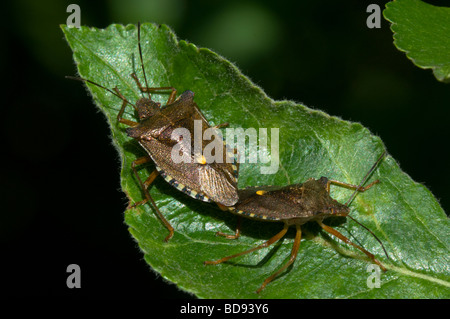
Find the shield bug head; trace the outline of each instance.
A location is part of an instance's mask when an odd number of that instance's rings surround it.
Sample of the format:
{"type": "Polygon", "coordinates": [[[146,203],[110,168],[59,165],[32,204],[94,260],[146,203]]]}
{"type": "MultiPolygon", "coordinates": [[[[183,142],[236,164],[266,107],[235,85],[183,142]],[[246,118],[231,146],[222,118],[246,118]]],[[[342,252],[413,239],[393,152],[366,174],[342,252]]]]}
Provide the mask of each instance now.
{"type": "Polygon", "coordinates": [[[138,117],[140,121],[150,118],[158,113],[161,106],[161,104],[150,99],[145,98],[141,98],[141,99],[137,101],[136,105],[138,117]]]}
{"type": "MultiPolygon", "coordinates": [[[[364,177],[359,185],[348,184],[323,177],[319,179],[312,178],[303,183],[283,187],[275,186],[267,186],[248,188],[239,191],[239,200],[237,204],[229,208],[231,212],[243,217],[261,221],[284,222],[284,227],[280,232],[262,244],[248,250],[213,261],[206,261],[205,264],[218,264],[239,256],[250,253],[256,250],[267,247],[281,239],[291,225],[296,227],[296,233],[289,261],[264,281],[257,291],[258,293],[284,270],[295,261],[299,249],[301,238],[301,225],[311,221],[316,221],[322,229],[363,252],[373,262],[377,264],[384,270],[385,268],[372,254],[362,247],[354,243],[335,229],[323,223],[324,219],[335,216],[349,216],[350,204],[358,192],[363,192],[380,182],[376,180],[365,187],[363,186],[386,154],[383,153],[364,177]],[[331,184],[356,190],[345,204],[341,204],[330,196],[330,188],[331,184]]],[[[240,233],[240,220],[235,235],[226,235],[227,238],[238,238],[240,233]]],[[[368,228],[358,223],[376,237],[368,228]]],[[[389,258],[380,240],[377,238],[386,254],[389,258]]]]}
{"type": "Polygon", "coordinates": [[[207,162],[202,152],[208,144],[202,138],[205,131],[209,129],[216,129],[220,126],[211,127],[206,119],[194,101],[194,92],[186,91],[177,98],[177,90],[172,87],[149,87],[143,61],[141,43],[141,28],[139,23],[137,29],[137,38],[140,62],[144,81],[143,85],[136,74],[132,72],[131,76],[142,94],[141,98],[135,103],[131,103],[120,91],[117,87],[110,89],[87,79],[68,77],[98,86],[122,100],[122,105],[117,115],[117,121],[129,127],[124,130],[128,136],[135,139],[145,150],[146,156],[138,158],[132,162],[131,168],[145,196],[143,200],[129,207],[134,207],[150,202],[158,216],[169,231],[166,241],[173,237],[174,229],[161,213],[149,193],[148,188],[159,174],[173,186],[192,197],[203,201],[214,202],[224,206],[232,206],[238,201],[237,187],[238,167],[235,163],[234,153],[227,146],[223,140],[217,141],[215,151],[222,155],[219,160],[211,163],[207,162]],[[143,182],[137,171],[137,166],[153,161],[157,168],[143,182]],[[170,92],[166,105],[162,106],[151,98],[151,94],[170,92]],[[134,121],[123,117],[126,107],[132,105],[139,121],[134,121]],[[184,156],[181,162],[173,161],[174,147],[182,142],[184,143],[182,148],[178,150],[184,156]],[[201,140],[198,148],[195,139],[176,133],[182,130],[190,136],[196,136],[196,127],[201,140]]]}

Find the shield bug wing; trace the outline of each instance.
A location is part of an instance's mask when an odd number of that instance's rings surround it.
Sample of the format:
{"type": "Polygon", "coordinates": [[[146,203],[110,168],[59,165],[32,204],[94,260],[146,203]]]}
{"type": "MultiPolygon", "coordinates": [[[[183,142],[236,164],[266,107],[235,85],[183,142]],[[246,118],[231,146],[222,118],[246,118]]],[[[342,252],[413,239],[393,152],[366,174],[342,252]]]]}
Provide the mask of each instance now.
{"type": "Polygon", "coordinates": [[[187,91],[191,93],[188,97],[182,101],[183,108],[187,108],[192,112],[190,116],[183,117],[173,126],[178,127],[185,127],[194,134],[190,141],[190,148],[191,154],[187,154],[191,157],[192,171],[186,175],[186,180],[193,181],[193,175],[197,175],[194,180],[199,186],[195,191],[203,194],[211,201],[226,206],[232,206],[237,202],[238,198],[237,190],[238,174],[238,165],[233,152],[228,147],[224,141],[220,132],[217,127],[211,127],[193,99],[194,93],[187,91]],[[214,133],[214,137],[212,140],[206,139],[208,133],[214,133]],[[212,154],[207,154],[206,149],[211,147],[212,144],[213,150],[212,154]],[[200,154],[196,148],[196,138],[200,137],[197,145],[200,147],[200,154]]]}
{"type": "Polygon", "coordinates": [[[172,104],[164,106],[161,111],[150,118],[143,120],[137,125],[127,129],[128,135],[138,140],[141,145],[147,152],[155,163],[157,169],[163,178],[175,187],[194,198],[205,201],[218,203],[225,206],[232,206],[238,201],[237,188],[237,179],[238,169],[234,161],[234,156],[228,149],[224,141],[218,141],[217,146],[221,148],[223,156],[208,164],[202,154],[208,142],[203,139],[204,133],[207,129],[213,129],[206,120],[193,100],[194,92],[186,91],[176,100],[172,104]],[[184,148],[180,148],[177,152],[182,152],[186,157],[175,163],[173,156],[174,146],[178,144],[184,139],[188,141],[184,148]],[[198,135],[201,139],[198,145],[200,152],[196,153],[195,139],[198,135]],[[187,135],[178,135],[176,129],[182,129],[187,135]]]}
{"type": "Polygon", "coordinates": [[[238,190],[239,200],[237,204],[229,209],[232,213],[248,218],[259,220],[276,221],[280,221],[283,219],[283,215],[290,214],[294,210],[298,210],[291,203],[287,202],[284,198],[280,198],[280,194],[284,193],[288,187],[267,186],[255,187],[238,190]]]}
{"type": "Polygon", "coordinates": [[[283,221],[288,224],[303,224],[311,220],[328,217],[339,212],[348,213],[348,207],[339,203],[330,197],[327,191],[326,186],[327,181],[322,178],[318,180],[314,179],[310,179],[304,183],[291,185],[283,187],[258,187],[245,190],[243,192],[239,191],[240,199],[238,203],[232,208],[229,209],[233,212],[248,218],[272,221],[283,221]]]}

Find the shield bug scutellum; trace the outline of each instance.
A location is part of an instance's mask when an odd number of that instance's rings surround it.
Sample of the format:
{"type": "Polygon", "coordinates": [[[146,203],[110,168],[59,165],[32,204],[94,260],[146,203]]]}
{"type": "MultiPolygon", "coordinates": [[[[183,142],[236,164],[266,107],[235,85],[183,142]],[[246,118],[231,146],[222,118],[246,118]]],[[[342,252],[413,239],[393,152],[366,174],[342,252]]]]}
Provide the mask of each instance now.
{"type": "MultiPolygon", "coordinates": [[[[296,232],[290,258],[283,266],[265,280],[257,291],[258,293],[264,289],[266,285],[274,279],[295,261],[301,243],[301,225],[311,221],[316,221],[322,229],[363,252],[374,263],[379,265],[381,269],[386,270],[384,266],[367,250],[351,241],[335,229],[323,223],[324,219],[335,216],[348,216],[371,233],[381,245],[387,257],[390,258],[380,240],[366,227],[348,215],[350,211],[349,206],[358,192],[364,192],[380,181],[376,180],[364,187],[365,183],[385,156],[385,151],[367,173],[358,186],[322,177],[318,179],[310,178],[306,182],[282,187],[278,186],[267,186],[246,188],[238,191],[239,197],[238,203],[229,209],[233,213],[243,217],[260,221],[283,222],[284,226],[282,230],[270,239],[255,247],[214,261],[205,261],[204,264],[218,264],[269,246],[282,238],[290,226],[295,226],[296,232]],[[330,196],[330,188],[331,184],[356,190],[345,204],[341,204],[330,196]]],[[[236,229],[236,235],[230,235],[229,238],[237,238],[240,232],[236,229]]]]}
{"type": "MultiPolygon", "coordinates": [[[[220,149],[219,161],[208,162],[202,154],[208,142],[203,138],[206,129],[216,130],[220,127],[228,125],[226,123],[211,127],[193,99],[194,93],[188,90],[183,93],[177,98],[177,90],[172,87],[149,87],[144,67],[141,44],[141,29],[138,22],[137,33],[140,62],[145,83],[145,88],[141,83],[135,73],[130,74],[143,96],[134,104],[129,101],[122,95],[117,87],[112,90],[90,80],[76,77],[66,77],[92,84],[105,90],[122,100],[122,105],[117,115],[117,121],[129,126],[126,130],[127,135],[137,140],[144,149],[148,155],[135,159],[130,166],[145,196],[143,200],[128,207],[134,207],[150,202],[159,218],[169,231],[169,235],[165,238],[167,242],[173,235],[174,229],[158,208],[148,190],[155,178],[160,175],[170,184],[193,198],[208,202],[216,202],[221,208],[234,205],[238,200],[237,188],[238,164],[233,151],[229,149],[222,139],[214,141],[220,149]],[[186,146],[176,149],[185,156],[184,161],[173,161],[172,150],[187,136],[178,134],[176,129],[181,129],[195,137],[194,129],[199,129],[200,142],[191,137],[186,146]],[[135,167],[152,161],[155,163],[156,169],[142,182],[135,167]],[[167,92],[171,92],[166,104],[161,108],[161,104],[152,100],[150,93],[167,92]],[[124,119],[123,115],[127,105],[132,105],[138,116],[140,122],[124,119]]],[[[221,135],[217,130],[215,138],[221,135]]]]}

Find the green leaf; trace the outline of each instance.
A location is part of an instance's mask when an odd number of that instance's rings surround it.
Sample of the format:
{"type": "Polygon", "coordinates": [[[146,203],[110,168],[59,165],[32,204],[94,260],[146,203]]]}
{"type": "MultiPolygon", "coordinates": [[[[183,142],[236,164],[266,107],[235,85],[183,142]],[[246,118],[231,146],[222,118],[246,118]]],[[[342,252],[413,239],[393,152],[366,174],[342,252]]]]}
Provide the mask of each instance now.
{"type": "Polygon", "coordinates": [[[412,60],[415,65],[422,68],[427,69],[431,68],[435,76],[439,81],[450,82],[450,8],[444,7],[437,7],[418,0],[398,0],[387,3],[386,8],[383,13],[386,19],[392,23],[391,28],[394,34],[394,45],[401,51],[405,52],[408,58],[412,60]]]}
{"type": "MultiPolygon", "coordinates": [[[[369,260],[359,251],[320,231],[316,223],[303,226],[303,237],[296,262],[259,294],[254,293],[264,280],[288,260],[294,237],[293,229],[277,244],[219,265],[202,265],[205,260],[215,260],[256,246],[282,230],[282,224],[243,220],[241,238],[233,240],[215,236],[216,231],[234,233],[236,216],[220,210],[215,205],[193,200],[157,177],[150,191],[161,211],[175,228],[175,235],[167,244],[163,240],[168,232],[148,204],[125,212],[125,219],[131,233],[144,253],[146,262],[157,272],[180,288],[204,298],[450,298],[449,251],[449,226],[447,217],[430,191],[401,171],[394,159],[388,155],[369,180],[379,179],[381,183],[356,197],[351,206],[351,215],[370,228],[384,243],[392,260],[386,259],[380,246],[370,234],[352,221],[330,220],[329,224],[373,253],[389,270],[380,276],[381,287],[372,289],[367,286],[369,260]]],[[[289,101],[273,101],[229,62],[211,51],[177,39],[169,27],[144,24],[141,31],[144,63],[149,86],[173,86],[180,92],[189,89],[195,92],[195,100],[213,126],[228,121],[231,127],[254,128],[267,128],[271,139],[271,128],[279,128],[279,152],[280,166],[277,174],[261,174],[260,168],[268,164],[241,164],[239,187],[263,185],[284,185],[303,182],[308,178],[324,176],[357,185],[384,149],[382,141],[361,125],[343,120],[289,101]]],[[[117,87],[129,101],[135,101],[142,96],[130,75],[133,71],[142,79],[135,26],[111,25],[106,29],[62,27],[74,55],[80,76],[110,88],[117,87]]],[[[145,154],[139,145],[125,134],[125,126],[115,120],[122,101],[99,87],[88,85],[95,102],[105,114],[111,127],[113,140],[122,158],[121,184],[124,191],[133,203],[142,200],[143,196],[130,167],[132,161],[145,154]]],[[[351,190],[333,187],[331,195],[342,203],[350,197],[351,190]]],[[[152,172],[154,166],[150,165],[138,171],[143,178],[152,172]]],[[[164,102],[168,96],[153,94],[152,98],[164,102]]],[[[126,117],[135,119],[132,108],[128,106],[126,117]]]]}

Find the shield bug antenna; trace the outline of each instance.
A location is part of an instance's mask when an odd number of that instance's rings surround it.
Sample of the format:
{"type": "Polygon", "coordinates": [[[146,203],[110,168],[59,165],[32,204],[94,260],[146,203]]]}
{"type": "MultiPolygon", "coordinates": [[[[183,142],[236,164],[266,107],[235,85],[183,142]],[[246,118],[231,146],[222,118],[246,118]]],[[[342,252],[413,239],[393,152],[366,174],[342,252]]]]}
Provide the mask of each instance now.
{"type": "MultiPolygon", "coordinates": [[[[256,292],[259,293],[274,279],[295,261],[301,243],[301,225],[311,221],[317,222],[322,229],[361,251],[373,262],[378,264],[383,270],[387,270],[372,254],[362,247],[354,243],[335,229],[323,223],[324,219],[334,216],[346,216],[350,213],[349,205],[358,192],[365,192],[380,181],[377,180],[364,187],[367,180],[385,156],[385,151],[368,172],[359,185],[348,184],[323,177],[319,179],[310,178],[306,182],[283,187],[275,186],[269,186],[255,187],[239,190],[239,202],[228,209],[233,213],[243,217],[260,221],[283,222],[284,226],[280,232],[265,242],[248,250],[213,261],[205,261],[204,264],[219,264],[229,260],[269,246],[281,239],[286,233],[290,226],[295,226],[296,232],[290,257],[287,263],[266,279],[256,292]],[[330,188],[331,184],[356,190],[345,205],[330,197],[330,188]]],[[[236,236],[226,236],[230,238],[237,238],[240,230],[236,230],[236,236]]]]}
{"type": "Polygon", "coordinates": [[[138,22],[137,31],[139,55],[145,83],[144,87],[134,72],[131,76],[142,93],[147,93],[149,97],[142,97],[134,104],[128,101],[116,87],[111,90],[97,83],[86,79],[74,77],[66,77],[98,86],[122,100],[122,105],[117,115],[117,121],[128,126],[125,133],[136,140],[146,152],[146,156],[138,158],[132,162],[131,168],[141,188],[145,198],[141,201],[129,206],[131,208],[150,202],[159,218],[170,232],[164,241],[168,241],[173,235],[175,230],[159,210],[151,196],[148,189],[159,174],[172,186],[194,198],[207,202],[215,202],[221,207],[234,205],[238,200],[237,188],[238,168],[233,151],[229,149],[223,140],[218,141],[216,134],[214,144],[215,156],[213,161],[207,161],[203,155],[198,156],[198,141],[191,137],[200,136],[201,155],[208,144],[203,138],[205,130],[212,129],[215,133],[218,128],[228,124],[221,124],[212,128],[194,101],[194,92],[187,90],[177,98],[177,90],[172,87],[149,87],[143,61],[141,42],[141,24],[138,22]],[[150,162],[154,162],[156,169],[143,181],[138,174],[137,167],[150,162]],[[170,96],[164,106],[152,100],[150,93],[160,93],[170,91],[170,96]],[[138,122],[123,117],[124,112],[128,104],[132,106],[138,115],[138,122]],[[177,149],[178,155],[182,153],[182,161],[174,161],[173,150],[176,145],[181,146],[177,149]]]}
{"type": "MultiPolygon", "coordinates": [[[[138,46],[140,59],[142,71],[143,71],[144,80],[147,88],[149,87],[147,79],[143,61],[141,43],[141,33],[140,22],[138,22],[138,31],[137,29],[138,35],[138,46]]],[[[150,92],[148,89],[148,96],[149,100],[151,97],[150,92]]]]}
{"type": "MultiPolygon", "coordinates": [[[[347,202],[344,204],[349,207],[351,203],[356,196],[362,187],[364,190],[379,182],[379,180],[376,180],[367,186],[363,188],[363,187],[363,186],[370,177],[373,172],[379,164],[386,154],[386,151],[384,151],[373,165],[372,167],[366,174],[347,202]]],[[[378,241],[382,248],[387,258],[390,259],[390,258],[383,244],[379,238],[367,227],[358,221],[353,217],[349,215],[347,215],[347,216],[359,225],[365,229],[378,241]]]]}
{"type": "MultiPolygon", "coordinates": [[[[349,207],[351,203],[358,193],[359,192],[367,190],[375,184],[379,183],[379,180],[375,180],[370,184],[364,187],[363,186],[369,178],[386,154],[385,150],[379,157],[363,178],[358,186],[344,183],[338,181],[330,180],[329,183],[341,186],[350,188],[355,189],[350,197],[345,204],[345,206],[349,207]]],[[[367,227],[358,221],[353,217],[349,215],[345,215],[369,232],[378,242],[381,246],[387,258],[390,259],[390,258],[383,244],[379,238],[367,227]]]]}

